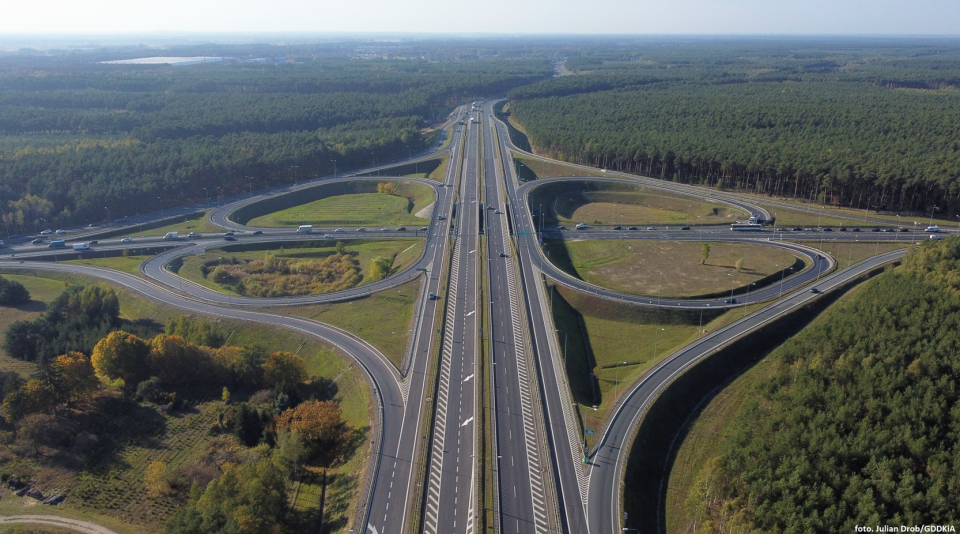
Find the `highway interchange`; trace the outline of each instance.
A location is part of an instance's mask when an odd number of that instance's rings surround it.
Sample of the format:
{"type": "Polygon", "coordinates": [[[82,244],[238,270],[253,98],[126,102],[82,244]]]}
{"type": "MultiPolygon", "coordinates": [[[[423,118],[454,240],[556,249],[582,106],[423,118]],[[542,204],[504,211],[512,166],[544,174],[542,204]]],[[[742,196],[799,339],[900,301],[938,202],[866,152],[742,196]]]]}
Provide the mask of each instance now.
{"type": "MultiPolygon", "coordinates": [[[[527,206],[532,188],[563,181],[620,180],[727,203],[765,220],[771,214],[735,195],[647,178],[612,173],[609,178],[557,178],[518,183],[511,154],[521,152],[512,145],[505,125],[493,115],[494,101],[486,101],[474,112],[469,105],[457,109],[445,129],[452,138],[448,148],[436,148],[406,161],[424,161],[447,152],[451,159],[443,183],[419,180],[433,188],[436,200],[426,229],[371,233],[319,228],[310,236],[287,230],[247,227],[229,218],[239,207],[329,182],[359,179],[351,176],[326,177],[227,200],[210,213],[210,222],[237,233],[238,243],[225,243],[219,236],[170,242],[152,238],[96,246],[90,254],[125,248],[170,247],[141,264],[140,277],[94,266],[45,261],[52,255],[76,257],[76,253],[15,243],[3,267],[64,271],[106,279],[185,312],[258,322],[283,327],[322,339],[356,360],[366,372],[377,408],[372,460],[352,529],[377,534],[419,531],[430,533],[477,532],[485,506],[494,509],[494,532],[512,533],[567,532],[613,533],[622,530],[621,491],[625,454],[642,415],[680,372],[727,344],[817,297],[805,287],[828,291],[903,255],[901,251],[883,254],[839,272],[832,258],[816,249],[823,235],[786,235],[801,245],[782,241],[783,234],[768,231],[746,234],[719,228],[623,232],[601,227],[581,231],[537,230],[538,218],[527,206]],[[584,450],[543,280],[544,276],[574,290],[639,305],[692,308],[729,307],[764,301],[768,306],[671,354],[627,389],[606,422],[593,450],[584,450]],[[742,241],[784,248],[804,260],[806,267],[779,283],[760,288],[734,303],[723,297],[703,299],[662,299],[628,294],[588,284],[556,268],[544,254],[539,238],[559,238],[742,241]],[[184,279],[165,267],[178,258],[225,245],[315,241],[330,233],[337,239],[425,237],[424,255],[406,269],[384,280],[336,293],[295,297],[261,298],[228,296],[184,279]],[[407,350],[399,370],[374,347],[349,332],[319,322],[257,308],[357,299],[416,279],[422,280],[407,350]],[[486,436],[477,428],[484,402],[491,404],[493,436],[486,436]],[[493,466],[492,503],[478,493],[486,465],[493,466]],[[477,374],[485,357],[489,359],[490,398],[485,398],[477,374]],[[479,318],[485,314],[489,328],[485,333],[479,318]],[[486,339],[488,354],[479,348],[486,339]]],[[[904,240],[904,235],[835,233],[830,239],[875,241],[904,240]]],[[[71,232],[72,240],[89,239],[97,230],[71,232]]],[[[146,221],[164,219],[166,214],[148,214],[146,221]]],[[[196,211],[197,206],[177,211],[180,215],[196,211]]],[[[651,497],[659,498],[659,488],[651,488],[651,497]]]]}

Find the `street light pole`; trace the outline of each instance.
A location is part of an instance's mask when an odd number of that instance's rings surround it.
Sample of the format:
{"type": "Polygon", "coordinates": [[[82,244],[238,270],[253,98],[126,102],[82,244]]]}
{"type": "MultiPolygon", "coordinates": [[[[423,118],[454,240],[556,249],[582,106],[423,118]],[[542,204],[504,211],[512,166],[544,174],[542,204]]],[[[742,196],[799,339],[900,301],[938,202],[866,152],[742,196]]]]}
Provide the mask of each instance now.
{"type": "Polygon", "coordinates": [[[615,404],[617,400],[619,380],[618,377],[619,367],[622,365],[626,365],[627,362],[618,362],[616,366],[615,375],[615,389],[614,402],[615,404]]]}
{"type": "Polygon", "coordinates": [[[778,298],[782,296],[785,273],[788,271],[792,271],[794,267],[790,267],[788,268],[787,268],[782,271],[781,284],[779,293],[778,298]]]}
{"type": "Polygon", "coordinates": [[[295,185],[299,184],[298,183],[298,166],[291,166],[292,170],[293,168],[295,172],[295,185]]]}
{"type": "Polygon", "coordinates": [[[209,208],[209,192],[207,187],[202,188],[205,192],[206,202],[205,207],[209,208]]]}
{"type": "Polygon", "coordinates": [[[252,199],[252,183],[253,177],[251,176],[247,176],[249,183],[249,195],[252,199]]]}
{"type": "Polygon", "coordinates": [[[161,219],[165,217],[164,216],[162,205],[162,201],[161,197],[158,196],[157,198],[159,202],[161,214],[161,219]]]}
{"type": "Polygon", "coordinates": [[[332,161],[334,165],[334,179],[336,179],[337,175],[337,169],[336,165],[337,161],[338,160],[334,159],[330,161],[332,161]]]}
{"type": "Polygon", "coordinates": [[[934,205],[932,208],[929,226],[933,226],[932,220],[935,212],[938,208],[938,206],[934,205]]]}

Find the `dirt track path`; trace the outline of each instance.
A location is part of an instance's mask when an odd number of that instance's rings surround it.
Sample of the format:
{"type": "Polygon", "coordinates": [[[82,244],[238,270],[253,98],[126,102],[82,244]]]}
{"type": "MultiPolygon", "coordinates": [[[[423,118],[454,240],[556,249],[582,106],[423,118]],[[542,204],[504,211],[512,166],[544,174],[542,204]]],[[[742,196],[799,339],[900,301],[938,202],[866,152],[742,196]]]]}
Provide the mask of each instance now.
{"type": "Polygon", "coordinates": [[[116,534],[115,532],[99,525],[92,523],[58,516],[46,515],[16,515],[10,516],[0,517],[0,525],[11,524],[26,524],[24,523],[51,525],[75,530],[87,534],[116,534]]]}

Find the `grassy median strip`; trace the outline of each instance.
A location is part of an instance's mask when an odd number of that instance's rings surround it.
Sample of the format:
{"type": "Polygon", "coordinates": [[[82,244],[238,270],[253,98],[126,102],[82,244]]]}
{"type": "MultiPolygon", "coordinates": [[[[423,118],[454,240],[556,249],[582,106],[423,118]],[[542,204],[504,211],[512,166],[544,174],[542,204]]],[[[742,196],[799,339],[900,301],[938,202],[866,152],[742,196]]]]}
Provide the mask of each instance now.
{"type": "Polygon", "coordinates": [[[145,230],[141,228],[137,227],[132,228],[129,232],[110,237],[106,240],[118,240],[124,237],[157,236],[162,236],[169,232],[177,232],[184,236],[191,232],[206,233],[219,233],[225,231],[223,228],[215,225],[209,221],[209,213],[214,210],[209,210],[199,214],[194,214],[179,218],[174,222],[162,227],[149,229],[145,230]]]}
{"type": "Polygon", "coordinates": [[[427,179],[441,182],[445,179],[449,157],[448,153],[437,158],[411,163],[404,164],[380,170],[379,173],[370,173],[359,176],[395,176],[427,179]]]}

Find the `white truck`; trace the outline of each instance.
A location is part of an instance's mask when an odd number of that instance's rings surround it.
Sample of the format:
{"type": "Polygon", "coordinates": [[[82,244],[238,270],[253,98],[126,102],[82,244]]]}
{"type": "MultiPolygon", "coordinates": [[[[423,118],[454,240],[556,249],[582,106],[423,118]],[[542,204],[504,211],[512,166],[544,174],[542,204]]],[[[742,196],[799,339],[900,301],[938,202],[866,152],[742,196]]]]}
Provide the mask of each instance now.
{"type": "Polygon", "coordinates": [[[74,250],[79,251],[85,250],[89,250],[90,248],[89,244],[85,243],[76,243],[72,245],[72,246],[74,250]]]}
{"type": "Polygon", "coordinates": [[[306,233],[312,233],[313,228],[312,225],[300,225],[297,231],[297,233],[305,234],[306,233]]]}
{"type": "Polygon", "coordinates": [[[164,235],[163,240],[175,240],[179,238],[178,232],[168,232],[164,235]]]}
{"type": "Polygon", "coordinates": [[[934,225],[935,226],[930,226],[925,229],[926,232],[930,232],[935,233],[940,232],[940,228],[939,227],[934,225]]]}

